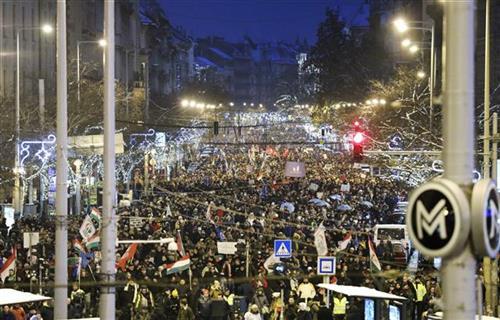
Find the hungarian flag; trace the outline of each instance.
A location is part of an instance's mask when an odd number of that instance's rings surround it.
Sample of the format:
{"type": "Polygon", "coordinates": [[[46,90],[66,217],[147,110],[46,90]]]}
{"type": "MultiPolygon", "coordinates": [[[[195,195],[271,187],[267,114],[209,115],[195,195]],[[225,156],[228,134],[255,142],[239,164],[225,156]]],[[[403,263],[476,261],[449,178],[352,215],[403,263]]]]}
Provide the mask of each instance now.
{"type": "Polygon", "coordinates": [[[348,246],[350,243],[352,239],[352,235],[351,232],[348,232],[344,237],[342,241],[339,242],[339,250],[345,250],[348,246]]]}
{"type": "Polygon", "coordinates": [[[96,208],[92,208],[90,215],[90,216],[92,219],[92,220],[96,226],[97,229],[99,229],[101,225],[102,217],[101,212],[96,208]]]}
{"type": "Polygon", "coordinates": [[[15,273],[16,267],[16,262],[17,252],[15,248],[13,246],[11,253],[11,255],[5,260],[1,269],[0,270],[0,277],[2,280],[2,282],[5,282],[5,280],[9,275],[10,270],[13,270],[15,273]]]}
{"type": "Polygon", "coordinates": [[[126,271],[125,267],[128,261],[134,258],[137,248],[138,244],[136,243],[132,243],[116,264],[117,268],[119,268],[124,272],[126,271]]]}
{"type": "Polygon", "coordinates": [[[182,240],[180,233],[180,231],[178,231],[177,234],[177,250],[182,258],[183,257],[186,255],[185,250],[183,245],[182,240]]]}
{"type": "Polygon", "coordinates": [[[89,250],[92,249],[97,249],[100,245],[100,237],[98,233],[96,233],[86,241],[85,245],[89,250]]]}
{"type": "Polygon", "coordinates": [[[74,240],[73,241],[73,248],[79,253],[85,253],[85,251],[86,251],[84,246],[81,242],[80,240],[76,239],[74,240]]]}
{"type": "Polygon", "coordinates": [[[188,269],[189,269],[190,265],[190,259],[189,255],[185,255],[179,260],[171,264],[167,264],[166,263],[165,268],[167,272],[167,275],[177,273],[179,273],[188,269]]]}
{"type": "Polygon", "coordinates": [[[383,270],[376,254],[372,241],[369,239],[368,238],[369,252],[370,262],[371,266],[376,268],[379,271],[383,270]]]}

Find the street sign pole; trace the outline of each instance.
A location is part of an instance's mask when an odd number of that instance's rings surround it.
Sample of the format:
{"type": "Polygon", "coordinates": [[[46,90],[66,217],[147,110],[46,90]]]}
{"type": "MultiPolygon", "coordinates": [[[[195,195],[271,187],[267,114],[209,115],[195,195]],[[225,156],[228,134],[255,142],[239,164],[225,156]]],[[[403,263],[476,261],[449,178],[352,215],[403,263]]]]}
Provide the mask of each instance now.
{"type": "Polygon", "coordinates": [[[55,319],[67,319],[67,299],[68,295],[67,288],[68,279],[67,264],[67,246],[68,240],[67,217],[67,211],[68,207],[67,202],[68,173],[67,160],[67,46],[66,13],[66,0],[57,1],[57,100],[57,123],[56,134],[57,138],[56,173],[56,215],[55,248],[54,315],[55,319]]]}
{"type": "Polygon", "coordinates": [[[106,41],[106,46],[104,50],[104,176],[103,199],[103,218],[101,231],[102,249],[102,256],[101,269],[102,283],[100,294],[99,314],[101,319],[115,320],[115,280],[116,272],[115,267],[116,259],[115,255],[116,231],[116,219],[115,212],[116,204],[115,155],[115,71],[115,0],[108,0],[104,2],[104,37],[106,41]]]}
{"type": "MultiPolygon", "coordinates": [[[[475,46],[474,25],[475,0],[466,0],[464,1],[448,1],[444,3],[444,31],[446,63],[445,68],[445,75],[443,128],[444,146],[443,151],[444,177],[458,184],[466,195],[470,195],[473,181],[472,173],[474,169],[474,50],[475,46]]],[[[472,251],[471,244],[469,240],[457,255],[443,259],[442,277],[444,308],[444,320],[461,319],[474,319],[476,314],[475,298],[475,277],[476,261],[472,251]]]]}

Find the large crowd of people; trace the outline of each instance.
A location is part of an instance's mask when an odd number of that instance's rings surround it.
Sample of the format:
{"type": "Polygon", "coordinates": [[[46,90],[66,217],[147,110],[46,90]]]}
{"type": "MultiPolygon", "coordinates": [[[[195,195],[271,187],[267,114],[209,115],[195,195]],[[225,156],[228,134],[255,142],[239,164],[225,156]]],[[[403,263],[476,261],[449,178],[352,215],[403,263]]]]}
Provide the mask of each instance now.
{"type": "MultiPolygon", "coordinates": [[[[386,223],[400,201],[405,201],[409,190],[403,182],[378,177],[354,167],[351,158],[318,148],[303,146],[270,146],[258,148],[254,146],[238,145],[225,147],[199,159],[196,170],[179,169],[174,176],[160,177],[147,187],[138,175],[133,182],[134,198],[130,206],[119,208],[118,239],[153,240],[167,238],[177,239],[171,244],[138,244],[133,256],[117,268],[117,319],[279,320],[312,319],[364,319],[363,300],[328,292],[316,285],[324,280],[317,272],[317,253],[313,235],[320,225],[324,227],[329,256],[337,257],[336,274],[327,278],[330,283],[374,288],[407,298],[405,306],[406,319],[418,319],[439,309],[440,288],[436,270],[429,261],[420,259],[417,272],[408,270],[409,251],[403,262],[396,255],[390,238],[380,242],[375,250],[381,265],[380,271],[370,259],[369,248],[373,238],[373,226],[386,223]],[[292,239],[292,257],[279,261],[273,257],[273,244],[275,239],[292,239]],[[306,174],[303,178],[285,177],[284,170],[286,161],[300,161],[305,164],[306,174]],[[235,254],[219,254],[217,242],[238,242],[235,254]]],[[[16,268],[2,280],[3,286],[52,296],[54,270],[54,217],[41,221],[37,218],[20,218],[9,230],[4,221],[0,223],[0,251],[6,260],[16,247],[16,268]],[[23,232],[40,232],[39,243],[29,248],[23,248],[23,232]]],[[[68,307],[70,318],[97,316],[98,311],[101,254],[98,245],[82,249],[76,243],[84,242],[79,231],[84,216],[69,216],[68,233],[70,238],[68,271],[72,282],[68,289],[68,307]]],[[[0,319],[53,319],[52,301],[41,304],[28,304],[3,307],[0,319]]],[[[129,244],[117,247],[117,261],[124,256],[129,244]]]]}

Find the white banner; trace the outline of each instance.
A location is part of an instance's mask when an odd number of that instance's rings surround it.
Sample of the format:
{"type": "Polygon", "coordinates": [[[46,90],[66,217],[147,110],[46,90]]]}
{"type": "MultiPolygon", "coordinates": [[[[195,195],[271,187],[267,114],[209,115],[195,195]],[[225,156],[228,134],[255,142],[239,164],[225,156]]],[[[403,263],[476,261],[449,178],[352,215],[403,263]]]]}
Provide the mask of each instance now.
{"type": "Polygon", "coordinates": [[[39,233],[37,232],[24,232],[23,235],[23,247],[26,248],[37,245],[39,242],[39,233]]]}
{"type": "Polygon", "coordinates": [[[235,254],[237,250],[236,245],[239,242],[217,242],[217,247],[219,255],[220,254],[235,254]]]}
{"type": "Polygon", "coordinates": [[[305,177],[306,173],[305,168],[305,166],[303,162],[297,162],[287,161],[285,165],[285,176],[288,177],[296,177],[298,178],[305,177]]]}

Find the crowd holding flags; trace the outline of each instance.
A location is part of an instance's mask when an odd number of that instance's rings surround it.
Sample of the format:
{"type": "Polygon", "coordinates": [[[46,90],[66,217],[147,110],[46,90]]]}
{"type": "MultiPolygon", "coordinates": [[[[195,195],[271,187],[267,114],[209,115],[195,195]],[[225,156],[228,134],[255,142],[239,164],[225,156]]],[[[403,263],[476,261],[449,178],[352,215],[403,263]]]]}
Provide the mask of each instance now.
{"type": "Polygon", "coordinates": [[[352,239],[352,236],[351,232],[349,232],[344,236],[343,240],[339,242],[338,249],[341,250],[345,250],[349,245],[352,239]]]}
{"type": "Polygon", "coordinates": [[[167,275],[181,272],[190,269],[190,263],[191,263],[189,255],[185,251],[180,233],[180,231],[177,232],[177,237],[176,241],[177,245],[177,250],[181,258],[175,262],[170,264],[165,264],[165,267],[167,275]]]}
{"type": "Polygon", "coordinates": [[[3,263],[2,267],[0,269],[0,277],[3,283],[5,280],[9,275],[11,269],[15,272],[16,268],[16,264],[17,252],[15,247],[14,245],[11,251],[11,254],[3,263]]]}

